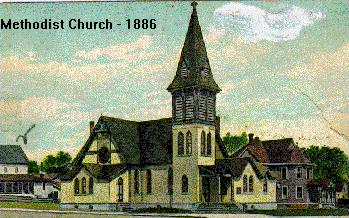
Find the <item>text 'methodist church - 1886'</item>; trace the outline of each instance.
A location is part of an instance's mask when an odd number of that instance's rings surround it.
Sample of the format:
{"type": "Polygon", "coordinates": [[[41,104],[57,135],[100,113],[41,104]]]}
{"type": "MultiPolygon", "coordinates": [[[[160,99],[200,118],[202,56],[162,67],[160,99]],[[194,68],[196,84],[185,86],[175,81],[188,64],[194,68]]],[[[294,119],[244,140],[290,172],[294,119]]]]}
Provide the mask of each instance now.
{"type": "Polygon", "coordinates": [[[216,95],[220,92],[220,88],[214,80],[206,50],[196,10],[195,1],[190,21],[175,77],[167,89],[172,94],[172,117],[155,120],[138,122],[104,116],[100,117],[96,125],[91,125],[90,135],[85,144],[75,158],[71,172],[62,179],[61,192],[61,208],[112,209],[117,205],[143,206],[148,205],[168,205],[184,207],[194,207],[203,202],[233,202],[240,195],[244,199],[266,203],[276,203],[276,183],[272,174],[260,164],[252,162],[247,158],[229,158],[220,136],[220,122],[216,114],[216,95]],[[243,185],[241,175],[244,174],[243,185]],[[249,184],[247,189],[247,177],[249,184]]]}

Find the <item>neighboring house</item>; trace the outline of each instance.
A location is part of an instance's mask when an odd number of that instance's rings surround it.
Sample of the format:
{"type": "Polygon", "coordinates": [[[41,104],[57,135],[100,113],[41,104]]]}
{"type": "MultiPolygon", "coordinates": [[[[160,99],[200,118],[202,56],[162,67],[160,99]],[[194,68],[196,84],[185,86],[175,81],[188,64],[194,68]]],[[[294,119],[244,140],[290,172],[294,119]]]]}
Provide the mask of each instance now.
{"type": "Polygon", "coordinates": [[[232,156],[235,157],[250,157],[266,166],[270,171],[278,176],[278,185],[276,195],[276,199],[279,208],[289,207],[293,204],[303,208],[302,203],[305,208],[309,202],[310,203],[309,195],[307,189],[307,185],[312,179],[312,164],[303,150],[298,147],[291,138],[287,138],[283,139],[262,141],[257,137],[253,138],[253,134],[249,134],[249,143],[236,151],[232,156]]]}
{"type": "Polygon", "coordinates": [[[342,183],[341,181],[341,183],[337,185],[336,190],[336,200],[343,199],[349,199],[349,195],[348,182],[343,181],[342,183]]]}
{"type": "Polygon", "coordinates": [[[8,199],[13,200],[24,198],[28,199],[39,198],[48,198],[50,193],[54,190],[52,185],[52,181],[56,178],[56,176],[50,175],[32,175],[28,174],[28,159],[26,155],[22,149],[19,145],[0,145],[0,199],[4,200],[8,199]]]}

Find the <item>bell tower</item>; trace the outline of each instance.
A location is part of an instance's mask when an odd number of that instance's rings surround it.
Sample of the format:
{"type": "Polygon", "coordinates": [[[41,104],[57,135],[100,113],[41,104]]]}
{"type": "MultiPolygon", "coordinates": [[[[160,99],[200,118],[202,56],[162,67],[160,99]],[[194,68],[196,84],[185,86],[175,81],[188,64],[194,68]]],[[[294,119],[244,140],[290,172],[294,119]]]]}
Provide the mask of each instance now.
{"type": "Polygon", "coordinates": [[[172,127],[173,145],[173,186],[173,199],[174,203],[198,203],[202,200],[201,179],[199,171],[199,166],[208,165],[214,165],[216,157],[216,125],[218,121],[216,118],[216,94],[221,91],[214,79],[212,74],[210,65],[196,9],[197,2],[191,4],[193,8],[184,44],[181,53],[175,77],[167,89],[172,94],[172,113],[173,123],[172,127]]]}

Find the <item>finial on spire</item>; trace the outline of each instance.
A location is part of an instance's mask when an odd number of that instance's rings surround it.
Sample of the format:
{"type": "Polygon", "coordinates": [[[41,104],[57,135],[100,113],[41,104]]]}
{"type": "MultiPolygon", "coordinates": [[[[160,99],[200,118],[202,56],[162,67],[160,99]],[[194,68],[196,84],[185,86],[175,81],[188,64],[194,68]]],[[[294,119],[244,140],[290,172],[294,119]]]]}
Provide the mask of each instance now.
{"type": "Polygon", "coordinates": [[[191,4],[191,6],[194,8],[192,9],[196,9],[196,6],[199,4],[195,1],[194,0],[191,4]]]}

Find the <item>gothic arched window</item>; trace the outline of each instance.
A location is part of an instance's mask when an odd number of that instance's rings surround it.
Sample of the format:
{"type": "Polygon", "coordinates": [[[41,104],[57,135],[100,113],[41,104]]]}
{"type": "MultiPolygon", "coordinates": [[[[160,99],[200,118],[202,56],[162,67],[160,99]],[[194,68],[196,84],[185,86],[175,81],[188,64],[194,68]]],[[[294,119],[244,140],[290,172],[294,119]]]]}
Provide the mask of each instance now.
{"type": "Polygon", "coordinates": [[[206,155],[206,135],[204,131],[202,131],[201,136],[201,155],[206,155]]]}
{"type": "Polygon", "coordinates": [[[147,194],[151,194],[152,190],[152,178],[151,171],[149,168],[146,173],[147,185],[147,194]]]}
{"type": "Polygon", "coordinates": [[[247,177],[247,176],[248,175],[244,175],[243,178],[243,191],[245,194],[248,190],[247,177]]]}
{"type": "Polygon", "coordinates": [[[181,70],[180,68],[181,75],[183,78],[187,78],[188,76],[188,68],[186,63],[183,59],[181,66],[181,70]]]}
{"type": "Polygon", "coordinates": [[[135,170],[134,175],[134,192],[135,194],[139,194],[139,170],[135,170]]]}
{"type": "Polygon", "coordinates": [[[249,192],[253,192],[253,177],[252,174],[249,178],[249,192]]]}
{"type": "Polygon", "coordinates": [[[268,191],[267,178],[265,177],[263,181],[263,192],[267,193],[268,191]]]}
{"type": "Polygon", "coordinates": [[[208,133],[207,138],[207,155],[210,156],[212,152],[212,146],[211,137],[211,133],[208,133]]]}
{"type": "Polygon", "coordinates": [[[123,202],[123,179],[120,177],[118,180],[118,202],[123,202]]]}
{"type": "Polygon", "coordinates": [[[83,177],[81,182],[82,188],[82,194],[86,194],[86,179],[87,178],[83,177]]]}
{"type": "Polygon", "coordinates": [[[90,177],[89,180],[89,194],[93,194],[94,182],[92,177],[90,177]]]}
{"type": "Polygon", "coordinates": [[[80,186],[79,181],[79,179],[77,178],[75,178],[74,183],[74,194],[77,194],[75,195],[79,194],[80,190],[79,184],[80,186]]]}
{"type": "Polygon", "coordinates": [[[178,135],[178,155],[183,155],[184,153],[184,134],[181,132],[179,132],[178,135]]]}
{"type": "Polygon", "coordinates": [[[186,153],[187,155],[191,155],[192,153],[192,135],[190,131],[189,130],[186,134],[186,153]]]}
{"type": "Polygon", "coordinates": [[[188,193],[189,188],[188,187],[188,177],[185,175],[183,175],[182,178],[182,193],[188,193]]]}
{"type": "Polygon", "coordinates": [[[173,193],[173,169],[170,167],[168,171],[168,193],[171,194],[173,193]]]}

